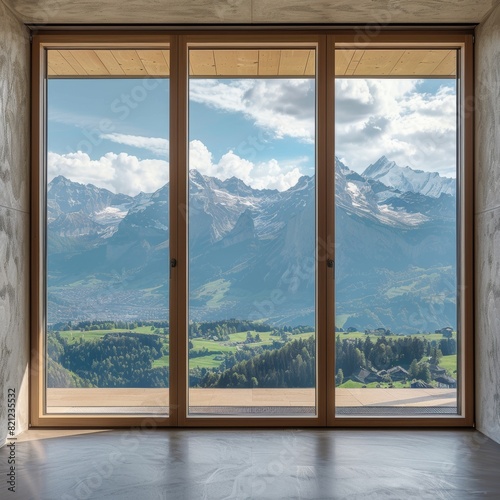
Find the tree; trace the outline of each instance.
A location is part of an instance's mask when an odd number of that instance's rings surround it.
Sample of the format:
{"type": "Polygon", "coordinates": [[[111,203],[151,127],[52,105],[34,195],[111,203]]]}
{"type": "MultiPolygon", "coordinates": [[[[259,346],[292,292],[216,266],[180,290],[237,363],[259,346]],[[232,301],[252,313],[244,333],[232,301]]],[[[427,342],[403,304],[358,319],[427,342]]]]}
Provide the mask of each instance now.
{"type": "Polygon", "coordinates": [[[438,365],[440,360],[441,359],[443,355],[440,349],[436,347],[432,347],[430,351],[430,360],[432,364],[438,365]]]}
{"type": "Polygon", "coordinates": [[[344,379],[344,376],[343,371],[340,367],[337,373],[336,380],[336,385],[339,386],[343,383],[344,379]]]}
{"type": "Polygon", "coordinates": [[[455,339],[451,338],[449,339],[441,339],[439,343],[439,349],[442,353],[445,356],[449,355],[453,355],[457,353],[457,344],[455,339]]]}
{"type": "Polygon", "coordinates": [[[198,382],[200,387],[212,387],[229,388],[246,387],[250,388],[258,386],[264,388],[279,387],[283,388],[292,387],[315,387],[315,340],[312,336],[307,339],[296,339],[283,346],[279,346],[273,350],[260,347],[254,348],[247,347],[238,351],[230,356],[226,357],[225,363],[226,369],[213,376],[206,376],[198,382]],[[257,348],[259,353],[255,354],[257,348]]]}
{"type": "Polygon", "coordinates": [[[413,360],[410,365],[409,369],[409,373],[411,378],[414,379],[418,378],[419,370],[418,363],[416,359],[413,359],[413,360]]]}
{"type": "Polygon", "coordinates": [[[418,378],[423,381],[427,383],[431,382],[431,375],[429,367],[427,363],[423,363],[419,365],[418,378]]]}

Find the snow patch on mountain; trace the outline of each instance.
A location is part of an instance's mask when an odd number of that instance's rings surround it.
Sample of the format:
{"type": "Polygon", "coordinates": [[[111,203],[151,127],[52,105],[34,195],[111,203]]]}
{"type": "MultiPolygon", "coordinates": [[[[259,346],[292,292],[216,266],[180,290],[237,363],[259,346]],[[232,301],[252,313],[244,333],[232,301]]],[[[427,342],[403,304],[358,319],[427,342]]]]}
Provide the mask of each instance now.
{"type": "Polygon", "coordinates": [[[122,205],[118,206],[110,206],[106,207],[102,210],[95,213],[92,218],[95,222],[101,225],[118,224],[127,214],[130,206],[122,205]]]}
{"type": "Polygon", "coordinates": [[[398,166],[394,161],[391,161],[384,156],[369,166],[362,174],[364,178],[376,180],[388,186],[403,192],[409,192],[419,193],[429,197],[438,198],[442,194],[448,194],[454,196],[456,192],[456,180],[452,178],[442,177],[436,172],[427,172],[420,170],[414,170],[408,166],[402,167],[398,166]]]}
{"type": "Polygon", "coordinates": [[[353,172],[337,158],[336,163],[336,205],[337,209],[343,209],[349,214],[393,227],[414,227],[419,225],[428,220],[428,217],[420,213],[412,213],[408,212],[403,209],[395,209],[390,205],[383,202],[389,198],[399,196],[399,192],[393,189],[386,189],[378,192],[373,189],[372,181],[353,172]]]}

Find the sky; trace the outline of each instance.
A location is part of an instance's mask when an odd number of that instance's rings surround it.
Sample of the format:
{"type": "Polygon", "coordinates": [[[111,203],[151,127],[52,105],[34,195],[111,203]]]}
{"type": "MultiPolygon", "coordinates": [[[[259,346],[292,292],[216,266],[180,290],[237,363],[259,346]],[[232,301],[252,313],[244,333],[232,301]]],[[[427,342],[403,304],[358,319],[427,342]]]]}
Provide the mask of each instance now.
{"type": "MultiPolygon", "coordinates": [[[[76,182],[89,183],[129,195],[154,191],[169,181],[169,83],[167,79],[50,79],[48,86],[48,181],[60,174],[76,182]]],[[[313,175],[315,170],[315,82],[311,79],[191,79],[189,91],[189,168],[196,168],[203,174],[225,179],[236,175],[253,188],[285,190],[293,186],[302,175],[313,175]]],[[[337,79],[335,100],[336,154],[347,166],[360,173],[383,155],[398,164],[451,177],[455,177],[456,125],[456,80],[378,79],[337,79]]]]}

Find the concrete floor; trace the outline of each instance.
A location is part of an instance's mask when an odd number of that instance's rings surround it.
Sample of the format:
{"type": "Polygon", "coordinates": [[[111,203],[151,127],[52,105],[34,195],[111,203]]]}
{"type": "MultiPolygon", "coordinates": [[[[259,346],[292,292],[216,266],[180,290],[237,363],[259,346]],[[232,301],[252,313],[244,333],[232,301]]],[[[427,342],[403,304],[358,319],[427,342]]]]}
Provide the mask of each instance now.
{"type": "Polygon", "coordinates": [[[15,449],[16,469],[16,494],[7,491],[9,447],[0,449],[0,498],[22,500],[118,499],[123,500],[184,499],[451,499],[500,498],[500,445],[473,430],[295,430],[198,430],[171,429],[167,430],[61,431],[28,431],[17,440],[15,449]]]}

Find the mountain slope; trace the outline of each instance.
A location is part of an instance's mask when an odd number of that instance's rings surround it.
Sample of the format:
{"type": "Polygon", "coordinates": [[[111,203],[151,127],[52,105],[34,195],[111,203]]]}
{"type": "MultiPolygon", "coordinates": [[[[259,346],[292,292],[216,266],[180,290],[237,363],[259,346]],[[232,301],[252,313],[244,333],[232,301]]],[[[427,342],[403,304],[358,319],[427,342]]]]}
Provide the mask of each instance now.
{"type": "Polygon", "coordinates": [[[409,191],[431,197],[437,198],[442,194],[455,195],[456,185],[455,179],[442,177],[437,172],[426,172],[419,170],[414,170],[409,167],[400,167],[393,161],[388,160],[384,155],[378,161],[366,168],[362,175],[366,178],[376,180],[388,186],[403,192],[409,191]]]}
{"type": "MultiPolygon", "coordinates": [[[[366,169],[369,175],[359,175],[336,160],[336,316],[343,319],[338,326],[364,328],[384,327],[399,332],[431,331],[444,325],[456,325],[455,197],[433,188],[430,195],[389,186],[379,180],[396,168],[379,161],[379,167],[366,169]]],[[[296,185],[284,192],[254,189],[235,178],[222,181],[191,170],[189,180],[189,260],[190,319],[197,321],[234,318],[268,321],[277,324],[314,324],[316,278],[315,241],[316,186],[314,177],[302,176],[296,185]]],[[[169,184],[152,194],[142,194],[132,199],[58,178],[58,189],[49,189],[49,203],[60,212],[48,225],[49,241],[57,242],[49,254],[48,271],[49,293],[49,322],[71,319],[158,319],[167,317],[169,294],[169,184]],[[72,202],[62,203],[63,187],[72,202]],[[106,218],[97,214],[117,214],[121,209],[120,216],[106,218]]],[[[415,182],[423,176],[405,171],[406,179],[413,179],[412,189],[422,188],[427,193],[431,184],[415,182]]],[[[320,255],[327,242],[320,242],[320,255]]]]}
{"type": "Polygon", "coordinates": [[[89,216],[98,214],[107,208],[112,207],[118,208],[123,207],[126,212],[133,202],[133,198],[123,194],[116,194],[106,189],[99,188],[91,184],[85,185],[71,181],[62,176],[56,176],[48,185],[47,193],[48,203],[48,222],[50,222],[62,213],[81,212],[89,216]]]}

